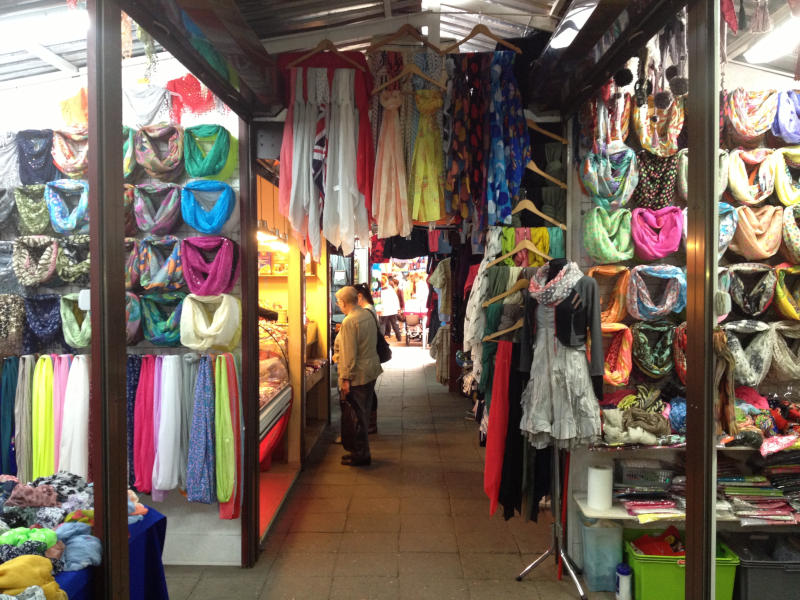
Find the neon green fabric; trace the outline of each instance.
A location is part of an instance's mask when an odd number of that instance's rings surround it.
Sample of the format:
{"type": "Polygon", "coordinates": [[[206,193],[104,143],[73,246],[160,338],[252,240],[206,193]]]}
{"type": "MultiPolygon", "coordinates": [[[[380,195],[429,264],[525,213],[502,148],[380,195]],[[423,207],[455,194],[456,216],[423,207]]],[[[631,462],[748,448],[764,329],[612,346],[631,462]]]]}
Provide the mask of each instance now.
{"type": "Polygon", "coordinates": [[[32,479],[52,475],[55,471],[53,393],[53,364],[50,355],[41,355],[38,360],[34,370],[32,388],[32,438],[33,462],[32,479]]]}
{"type": "Polygon", "coordinates": [[[217,498],[220,503],[229,501],[233,492],[236,478],[236,463],[235,446],[230,405],[229,388],[226,360],[224,355],[217,355],[215,361],[215,439],[217,498]]]}

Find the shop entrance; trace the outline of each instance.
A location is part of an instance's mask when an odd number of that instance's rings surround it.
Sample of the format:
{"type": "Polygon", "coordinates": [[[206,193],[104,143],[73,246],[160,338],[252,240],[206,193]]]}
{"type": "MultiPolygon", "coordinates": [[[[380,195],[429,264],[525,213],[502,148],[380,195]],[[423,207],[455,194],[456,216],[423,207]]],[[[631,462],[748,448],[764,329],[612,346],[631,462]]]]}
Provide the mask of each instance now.
{"type": "Polygon", "coordinates": [[[399,345],[426,350],[435,332],[430,330],[439,325],[438,315],[434,318],[430,317],[429,303],[432,299],[429,286],[427,282],[429,261],[427,257],[418,257],[408,260],[390,259],[389,262],[372,264],[370,278],[370,287],[380,320],[381,331],[391,345],[399,345]]]}

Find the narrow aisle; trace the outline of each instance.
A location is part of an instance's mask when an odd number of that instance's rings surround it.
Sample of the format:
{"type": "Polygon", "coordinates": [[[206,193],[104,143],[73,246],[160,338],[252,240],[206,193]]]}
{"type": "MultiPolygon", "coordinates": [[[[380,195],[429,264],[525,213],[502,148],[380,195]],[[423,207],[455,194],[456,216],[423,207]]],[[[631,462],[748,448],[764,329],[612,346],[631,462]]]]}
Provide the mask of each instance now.
{"type": "MultiPolygon", "coordinates": [[[[378,383],[378,434],[370,437],[373,464],[365,469],[341,466],[342,446],[332,443],[321,449],[319,459],[302,473],[269,538],[254,570],[167,567],[171,600],[200,600],[224,597],[274,599],[381,599],[446,600],[508,598],[532,600],[565,600],[577,597],[569,585],[556,580],[553,562],[537,569],[521,584],[513,578],[549,545],[548,513],[544,512],[539,524],[525,523],[518,518],[505,522],[500,511],[493,517],[488,516],[489,503],[483,492],[483,449],[478,446],[475,423],[464,418],[470,402],[435,382],[435,365],[420,347],[392,346],[393,355],[378,383]]],[[[597,599],[614,596],[596,595],[597,599]]]]}

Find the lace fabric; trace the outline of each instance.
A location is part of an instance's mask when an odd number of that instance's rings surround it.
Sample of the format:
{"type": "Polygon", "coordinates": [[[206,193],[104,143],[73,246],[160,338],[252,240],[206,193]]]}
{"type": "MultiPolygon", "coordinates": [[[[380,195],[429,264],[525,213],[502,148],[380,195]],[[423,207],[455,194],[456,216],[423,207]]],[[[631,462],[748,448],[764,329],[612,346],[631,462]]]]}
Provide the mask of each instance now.
{"type": "Polygon", "coordinates": [[[22,297],[12,294],[0,294],[0,357],[12,356],[20,354],[22,346],[23,337],[25,310],[24,301],[22,297]]]}

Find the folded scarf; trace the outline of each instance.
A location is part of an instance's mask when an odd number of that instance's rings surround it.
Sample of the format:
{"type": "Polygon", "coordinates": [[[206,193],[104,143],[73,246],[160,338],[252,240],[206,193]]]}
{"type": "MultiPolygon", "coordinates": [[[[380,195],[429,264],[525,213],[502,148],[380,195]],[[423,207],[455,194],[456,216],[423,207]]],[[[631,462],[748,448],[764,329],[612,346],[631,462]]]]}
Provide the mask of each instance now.
{"type": "Polygon", "coordinates": [[[800,379],[800,323],[793,321],[779,321],[770,323],[773,333],[773,355],[770,369],[767,375],[766,380],[772,383],[790,383],[800,379]]]}
{"type": "Polygon", "coordinates": [[[231,136],[227,129],[219,125],[213,125],[207,124],[186,128],[184,132],[184,155],[187,174],[191,177],[216,177],[224,170],[231,150],[231,136]],[[201,142],[212,142],[211,148],[206,151],[201,146],[201,142]]]}
{"type": "Polygon", "coordinates": [[[135,135],[135,151],[137,163],[143,167],[149,176],[164,181],[175,181],[183,174],[184,168],[183,157],[184,137],[182,128],[162,123],[161,124],[147,125],[138,130],[135,135]],[[159,146],[166,146],[166,151],[159,151],[159,146]]]}
{"type": "Polygon", "coordinates": [[[122,130],[123,134],[123,172],[125,180],[132,180],[136,172],[137,162],[136,164],[135,147],[135,136],[136,130],[127,126],[123,126],[122,130]]]}
{"type": "Polygon", "coordinates": [[[88,182],[65,179],[54,181],[46,183],[44,196],[46,201],[50,217],[50,221],[53,228],[57,233],[65,234],[76,233],[89,233],[88,182]]]}
{"type": "Polygon", "coordinates": [[[776,274],[769,265],[758,263],[737,263],[729,266],[730,283],[729,290],[732,300],[746,316],[759,316],[771,305],[775,294],[776,274]],[[746,284],[742,276],[748,277],[755,280],[749,292],[745,288],[746,284]]]}
{"type": "Polygon", "coordinates": [[[147,184],[133,186],[133,209],[137,226],[141,232],[153,235],[162,235],[170,233],[174,230],[179,221],[180,209],[180,186],[172,184],[147,184]]]}
{"type": "Polygon", "coordinates": [[[656,321],[654,322],[639,322],[632,325],[631,330],[633,341],[632,353],[633,359],[640,371],[651,378],[658,379],[670,373],[674,369],[673,350],[673,344],[675,333],[675,325],[667,321],[656,321]]]}
{"type": "Polygon", "coordinates": [[[25,310],[25,304],[23,298],[17,295],[11,294],[0,294],[0,356],[11,356],[20,354],[22,347],[24,326],[25,310]]]}
{"type": "Polygon", "coordinates": [[[228,294],[222,294],[218,296],[198,296],[194,294],[188,294],[183,302],[180,319],[180,340],[182,345],[197,351],[206,351],[210,349],[215,349],[224,351],[233,349],[238,343],[241,335],[241,307],[239,299],[228,294]]]}
{"type": "Polygon", "coordinates": [[[135,238],[126,237],[124,242],[127,255],[125,267],[125,285],[126,289],[132,289],[138,287],[139,283],[139,241],[135,238]]]}
{"type": "Polygon", "coordinates": [[[686,357],[687,339],[687,323],[683,322],[675,328],[673,347],[673,353],[675,370],[681,383],[684,385],[686,384],[687,365],[686,357]]]}
{"type": "Polygon", "coordinates": [[[137,343],[140,339],[141,335],[142,315],[141,305],[138,296],[130,292],[126,292],[126,344],[131,345],[137,343]]]}
{"type": "Polygon", "coordinates": [[[800,283],[797,279],[800,274],[800,265],[790,265],[787,263],[782,263],[774,268],[777,277],[775,291],[775,304],[779,311],[785,318],[795,320],[800,320],[800,283]]]}
{"type": "Polygon", "coordinates": [[[88,281],[90,269],[90,254],[89,250],[90,238],[88,234],[69,235],[60,241],[56,262],[56,273],[61,280],[68,283],[82,284],[88,281]]]}
{"type": "Polygon", "coordinates": [[[714,299],[714,312],[717,317],[717,323],[721,322],[725,320],[732,309],[732,301],[730,295],[730,282],[731,280],[729,271],[727,267],[718,267],[717,290],[714,299]]]}
{"type": "Polygon", "coordinates": [[[726,334],[728,347],[735,360],[734,380],[737,384],[755,387],[761,384],[769,369],[772,361],[774,333],[769,324],[760,321],[748,320],[741,320],[723,324],[722,327],[726,334]],[[750,336],[750,340],[746,347],[742,340],[746,336],[750,336]]]}
{"type": "Polygon", "coordinates": [[[634,123],[642,148],[658,156],[666,157],[674,155],[678,150],[678,138],[683,128],[684,122],[684,97],[676,97],[666,109],[659,108],[655,105],[654,97],[650,96],[642,106],[633,109],[634,123]]]}
{"type": "Polygon", "coordinates": [[[603,264],[622,262],[633,258],[634,252],[631,234],[631,212],[624,208],[610,213],[601,207],[597,206],[589,210],[584,217],[584,246],[587,252],[596,263],[603,264]]]}
{"type": "Polygon", "coordinates": [[[42,130],[23,130],[18,132],[16,138],[19,160],[19,174],[20,180],[23,185],[43,184],[58,178],[58,172],[54,164],[51,152],[53,141],[53,131],[49,129],[42,130]]]}
{"type": "Polygon", "coordinates": [[[143,294],[140,298],[141,309],[143,318],[143,325],[144,337],[152,343],[161,346],[173,346],[178,345],[181,335],[181,318],[183,303],[186,294],[182,292],[167,292],[159,293],[143,294]]]}
{"type": "Polygon", "coordinates": [[[528,290],[530,295],[540,304],[553,308],[570,295],[576,283],[584,276],[577,263],[570,261],[563,266],[556,276],[548,280],[551,262],[539,267],[531,278],[528,290]]]}
{"type": "Polygon", "coordinates": [[[793,180],[791,173],[787,164],[789,161],[796,169],[800,160],[800,146],[794,146],[790,147],[786,147],[775,150],[764,162],[774,182],[774,188],[780,202],[786,206],[791,206],[800,202],[800,183],[793,180]]]}
{"type": "Polygon", "coordinates": [[[0,566],[0,590],[11,596],[19,596],[29,590],[31,586],[38,586],[43,592],[46,600],[67,600],[68,596],[60,587],[52,575],[53,565],[50,560],[42,556],[30,555],[22,555],[7,561],[0,566]]]}
{"type": "Polygon", "coordinates": [[[25,299],[25,321],[26,319],[24,353],[35,353],[50,345],[55,343],[59,340],[62,330],[60,310],[60,296],[56,294],[47,294],[43,295],[36,295],[25,299]]]}
{"type": "Polygon", "coordinates": [[[676,251],[680,245],[683,229],[683,215],[680,208],[673,206],[654,210],[643,208],[635,208],[632,213],[632,236],[636,254],[641,260],[652,261],[662,258],[676,251]]]}
{"type": "Polygon", "coordinates": [[[83,311],[78,306],[78,292],[62,295],[60,309],[64,338],[67,344],[73,348],[83,348],[88,346],[91,342],[91,318],[90,311],[83,311]]]}
{"type": "MultiPolygon", "coordinates": [[[[627,314],[626,305],[626,296],[629,284],[630,272],[627,267],[620,265],[608,265],[606,266],[595,266],[590,268],[587,272],[587,276],[598,279],[598,276],[613,277],[617,277],[612,293],[611,305],[601,312],[601,323],[617,323],[623,321],[627,314]]],[[[601,299],[601,308],[605,302],[601,299]]]]}
{"type": "Polygon", "coordinates": [[[48,236],[38,235],[18,237],[15,243],[12,259],[14,272],[20,284],[30,287],[39,285],[49,280],[55,272],[59,245],[57,240],[48,236]]]}
{"type": "Polygon", "coordinates": [[[580,173],[583,186],[594,203],[607,210],[618,208],[627,204],[640,181],[638,163],[636,153],[622,142],[618,141],[610,143],[604,153],[588,153],[582,164],[580,173]]]}
{"type": "Polygon", "coordinates": [[[72,179],[79,179],[84,178],[88,170],[88,159],[89,139],[88,130],[84,127],[76,127],[67,129],[53,131],[53,140],[51,152],[54,164],[65,175],[72,179]]]}
{"type": "Polygon", "coordinates": [[[734,252],[749,260],[762,260],[775,255],[779,249],[782,237],[783,208],[777,206],[765,205],[760,207],[752,208],[748,206],[737,207],[738,219],[738,226],[729,247],[734,252]]]}
{"type": "Polygon", "coordinates": [[[149,236],[140,241],[138,266],[139,272],[139,284],[146,290],[177,290],[184,286],[180,239],[174,236],[155,237],[149,236]]]}
{"type": "Polygon", "coordinates": [[[230,217],[236,204],[235,194],[229,185],[221,181],[205,180],[197,180],[186,184],[181,193],[181,212],[185,223],[199,232],[212,235],[219,233],[230,217]]]}
{"type": "Polygon", "coordinates": [[[731,151],[729,156],[728,185],[730,193],[734,199],[743,204],[754,206],[763,202],[774,192],[774,177],[771,172],[768,160],[773,153],[773,149],[763,148],[751,150],[738,149],[731,151]],[[757,167],[748,175],[747,166],[757,167]]]}
{"type": "Polygon", "coordinates": [[[670,265],[638,265],[631,270],[630,280],[626,300],[628,312],[634,319],[650,321],[667,315],[671,312],[678,313],[686,307],[686,291],[687,285],[685,272],[681,268],[670,265]],[[654,305],[641,275],[645,275],[669,280],[659,305],[654,305]]]}
{"type": "Polygon", "coordinates": [[[669,421],[661,414],[650,412],[634,407],[623,412],[623,426],[627,431],[635,428],[643,430],[657,437],[668,436],[671,432],[669,421]]]}
{"type": "Polygon", "coordinates": [[[639,162],[641,175],[633,197],[633,203],[639,208],[660,209],[672,205],[674,199],[676,182],[678,173],[678,155],[662,157],[654,155],[644,149],[639,154],[639,162]]]}
{"type": "MultiPolygon", "coordinates": [[[[683,149],[678,152],[678,167],[677,188],[678,194],[685,202],[688,198],[688,149],[683,149]]],[[[719,185],[718,192],[721,196],[728,187],[729,167],[729,155],[726,150],[718,149],[718,179],[719,185]]]]}
{"type": "Polygon", "coordinates": [[[785,207],[783,212],[782,237],[781,253],[789,261],[794,264],[800,263],[800,228],[798,225],[797,218],[800,213],[800,206],[795,205],[785,207]]]}
{"type": "Polygon", "coordinates": [[[743,142],[748,142],[754,140],[768,131],[772,125],[777,109],[778,95],[775,90],[746,91],[742,87],[730,92],[724,105],[724,113],[729,127],[725,128],[732,133],[734,138],[743,142]]]}
{"type": "Polygon", "coordinates": [[[771,127],[772,132],[776,137],[780,137],[786,144],[800,144],[800,92],[792,90],[778,92],[778,96],[776,114],[771,127]]]}
{"type": "Polygon", "coordinates": [[[50,231],[50,216],[45,198],[45,185],[40,184],[16,187],[14,191],[15,202],[17,210],[17,229],[21,235],[33,235],[42,234],[50,231]]]}
{"type": "Polygon", "coordinates": [[[240,254],[238,244],[224,237],[217,236],[192,237],[183,239],[181,253],[184,276],[190,292],[199,295],[216,295],[230,292],[239,278],[240,270],[240,254]]]}
{"type": "Polygon", "coordinates": [[[612,336],[612,340],[605,354],[604,365],[604,381],[610,385],[618,387],[628,384],[632,366],[632,333],[629,327],[621,323],[602,323],[602,334],[612,336]]]}

